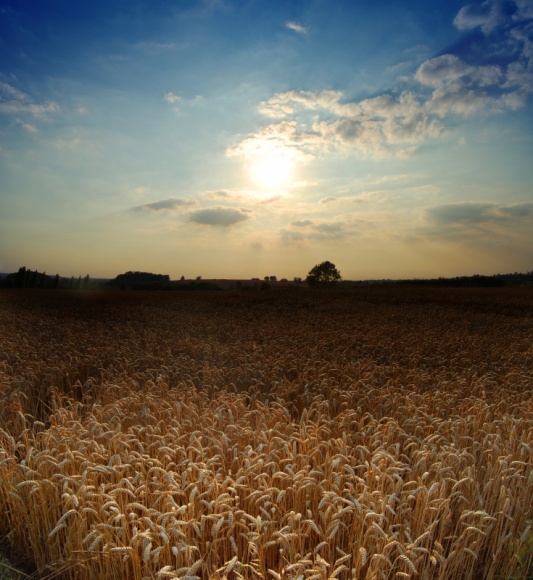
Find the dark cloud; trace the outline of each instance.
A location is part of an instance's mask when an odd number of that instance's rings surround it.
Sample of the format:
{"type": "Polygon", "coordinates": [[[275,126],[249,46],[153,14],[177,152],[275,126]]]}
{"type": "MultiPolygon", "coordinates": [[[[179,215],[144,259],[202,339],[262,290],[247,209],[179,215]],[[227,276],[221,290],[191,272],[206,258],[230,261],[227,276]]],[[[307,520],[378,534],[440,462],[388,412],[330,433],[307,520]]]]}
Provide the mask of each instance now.
{"type": "Polygon", "coordinates": [[[190,221],[200,224],[205,225],[227,227],[231,226],[243,221],[250,219],[250,211],[248,210],[219,207],[213,207],[195,211],[190,214],[190,221]]]}
{"type": "Polygon", "coordinates": [[[307,240],[320,241],[345,238],[349,233],[345,228],[345,224],[341,222],[327,222],[315,223],[310,220],[299,220],[290,223],[291,226],[300,227],[304,227],[307,229],[297,231],[285,229],[280,231],[280,235],[283,241],[287,242],[291,242],[307,240]]]}
{"type": "Polygon", "coordinates": [[[469,202],[461,202],[455,203],[443,204],[425,209],[430,220],[440,224],[452,224],[456,223],[463,224],[474,224],[492,221],[496,218],[495,214],[496,204],[489,203],[469,202]]]}
{"type": "Polygon", "coordinates": [[[181,208],[190,207],[196,205],[196,202],[183,198],[167,198],[169,199],[162,200],[155,202],[139,206],[133,209],[141,211],[166,212],[177,210],[181,208]]]}
{"type": "Polygon", "coordinates": [[[281,239],[286,242],[292,242],[305,240],[306,236],[300,232],[291,231],[291,230],[282,229],[280,232],[281,239]]]}
{"type": "Polygon", "coordinates": [[[523,203],[519,203],[506,206],[499,208],[500,213],[506,216],[522,218],[526,217],[533,216],[533,202],[527,202],[523,203]]]}
{"type": "Polygon", "coordinates": [[[486,202],[460,202],[444,204],[426,208],[425,213],[427,223],[418,230],[423,238],[433,238],[470,248],[501,248],[507,244],[531,247],[533,227],[533,202],[504,205],[486,202]]]}
{"type": "Polygon", "coordinates": [[[429,219],[437,224],[446,225],[473,225],[508,221],[533,216],[533,202],[529,202],[506,205],[499,205],[494,203],[474,202],[459,202],[437,205],[426,209],[426,214],[429,219]]]}
{"type": "Polygon", "coordinates": [[[331,233],[331,234],[340,232],[342,231],[344,226],[341,222],[333,222],[329,223],[322,223],[317,225],[316,228],[317,231],[325,233],[331,233]]]}

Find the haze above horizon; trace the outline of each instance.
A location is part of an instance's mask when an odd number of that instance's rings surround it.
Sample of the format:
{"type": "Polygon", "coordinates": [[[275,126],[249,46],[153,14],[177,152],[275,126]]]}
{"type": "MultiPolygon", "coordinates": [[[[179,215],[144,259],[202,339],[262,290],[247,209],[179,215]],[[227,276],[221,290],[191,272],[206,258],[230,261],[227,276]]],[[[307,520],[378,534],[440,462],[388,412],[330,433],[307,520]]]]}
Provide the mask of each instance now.
{"type": "Polygon", "coordinates": [[[529,0],[467,2],[451,0],[433,2],[380,0],[370,3],[316,0],[272,1],[191,0],[71,3],[64,0],[2,1],[0,15],[0,272],[17,271],[19,267],[104,278],[126,271],[166,272],[171,276],[238,279],[305,276],[313,265],[330,259],[346,279],[425,278],[533,270],[533,3],[529,0]]]}

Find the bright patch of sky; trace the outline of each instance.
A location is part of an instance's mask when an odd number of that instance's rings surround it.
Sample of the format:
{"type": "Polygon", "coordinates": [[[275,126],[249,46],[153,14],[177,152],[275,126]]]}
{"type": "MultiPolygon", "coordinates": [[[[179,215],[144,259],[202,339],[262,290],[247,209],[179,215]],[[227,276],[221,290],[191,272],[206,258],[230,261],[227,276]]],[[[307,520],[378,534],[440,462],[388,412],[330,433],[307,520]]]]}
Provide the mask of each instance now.
{"type": "Polygon", "coordinates": [[[114,276],[129,269],[207,278],[304,277],[315,263],[332,260],[346,279],[446,276],[533,270],[533,9],[530,0],[490,0],[468,3],[451,0],[398,2],[383,0],[367,3],[346,0],[242,1],[222,0],[148,1],[72,3],[65,0],[3,0],[0,13],[0,272],[13,272],[21,266],[66,275],[114,276]]]}

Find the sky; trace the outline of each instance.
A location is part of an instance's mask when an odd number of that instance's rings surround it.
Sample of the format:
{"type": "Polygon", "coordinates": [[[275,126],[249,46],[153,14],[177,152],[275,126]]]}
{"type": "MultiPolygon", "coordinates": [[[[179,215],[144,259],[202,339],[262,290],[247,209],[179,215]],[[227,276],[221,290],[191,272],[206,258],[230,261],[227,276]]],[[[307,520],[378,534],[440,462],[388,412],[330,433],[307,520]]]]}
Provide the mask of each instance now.
{"type": "Polygon", "coordinates": [[[533,271],[533,1],[379,0],[96,0],[1,0],[0,5],[0,272],[13,272],[22,266],[64,276],[112,277],[129,270],[168,274],[172,278],[304,278],[313,266],[326,260],[334,262],[344,279],[394,279],[533,271]]]}

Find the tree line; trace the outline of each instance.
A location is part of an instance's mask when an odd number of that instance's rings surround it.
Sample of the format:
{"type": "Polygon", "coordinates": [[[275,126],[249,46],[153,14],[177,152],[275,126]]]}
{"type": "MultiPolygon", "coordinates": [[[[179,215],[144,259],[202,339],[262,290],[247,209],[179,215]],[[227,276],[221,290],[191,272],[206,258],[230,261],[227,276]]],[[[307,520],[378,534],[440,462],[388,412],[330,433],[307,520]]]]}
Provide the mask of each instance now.
{"type": "Polygon", "coordinates": [[[29,269],[23,266],[17,272],[8,274],[0,282],[0,287],[8,288],[53,289],[88,289],[90,284],[90,278],[88,274],[83,278],[80,275],[77,279],[73,276],[69,278],[60,277],[58,273],[54,276],[47,275],[45,271],[41,272],[29,269]]]}
{"type": "MultiPolygon", "coordinates": [[[[91,289],[150,290],[222,290],[222,286],[212,282],[202,280],[201,276],[197,276],[195,280],[185,280],[183,275],[179,281],[172,281],[169,275],[135,271],[129,271],[118,275],[110,280],[91,279],[88,273],[85,277],[69,277],[51,276],[39,271],[20,267],[17,272],[11,273],[0,279],[0,288],[59,289],[86,290],[91,289]]],[[[326,261],[312,267],[305,279],[297,277],[290,283],[285,278],[280,281],[285,285],[306,286],[313,288],[325,288],[383,284],[392,285],[406,285],[452,287],[500,287],[533,285],[533,271],[526,273],[495,274],[491,276],[481,275],[466,276],[451,278],[389,280],[343,281],[340,272],[332,262],[326,261]]],[[[270,290],[277,281],[277,276],[269,275],[261,282],[259,278],[251,278],[251,286],[240,280],[230,287],[239,290],[253,289],[270,290]]]]}

